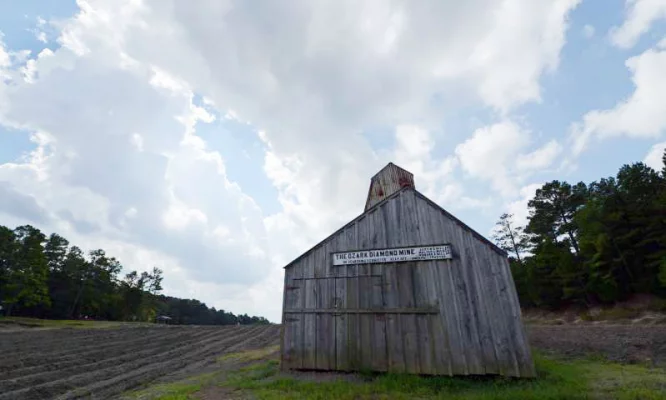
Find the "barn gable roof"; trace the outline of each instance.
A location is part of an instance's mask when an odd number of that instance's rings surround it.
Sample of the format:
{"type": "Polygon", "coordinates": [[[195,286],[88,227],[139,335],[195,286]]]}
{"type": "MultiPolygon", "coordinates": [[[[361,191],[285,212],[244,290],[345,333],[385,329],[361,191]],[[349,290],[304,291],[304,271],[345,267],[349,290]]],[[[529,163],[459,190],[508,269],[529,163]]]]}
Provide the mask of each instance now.
{"type": "Polygon", "coordinates": [[[477,232],[460,220],[433,201],[428,198],[413,187],[408,186],[401,189],[392,194],[368,209],[358,216],[347,223],[327,237],[299,256],[293,260],[284,267],[286,269],[319,247],[323,245],[342,232],[348,227],[352,225],[377,209],[386,203],[394,199],[407,191],[413,191],[416,196],[424,200],[432,207],[439,211],[459,226],[474,236],[474,237],[490,247],[490,248],[503,256],[507,256],[507,252],[503,250],[482,235],[477,232]]]}

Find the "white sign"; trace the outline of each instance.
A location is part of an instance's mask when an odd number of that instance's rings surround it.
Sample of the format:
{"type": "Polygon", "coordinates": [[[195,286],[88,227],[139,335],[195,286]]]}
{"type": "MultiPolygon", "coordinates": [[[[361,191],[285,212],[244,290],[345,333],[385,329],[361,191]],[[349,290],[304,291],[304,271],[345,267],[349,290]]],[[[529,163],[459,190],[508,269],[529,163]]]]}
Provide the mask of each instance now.
{"type": "Polygon", "coordinates": [[[368,250],[347,252],[333,253],[333,265],[367,264],[372,263],[384,263],[414,261],[425,260],[433,260],[452,259],[451,245],[437,245],[435,246],[423,246],[398,248],[375,250],[368,250]]]}

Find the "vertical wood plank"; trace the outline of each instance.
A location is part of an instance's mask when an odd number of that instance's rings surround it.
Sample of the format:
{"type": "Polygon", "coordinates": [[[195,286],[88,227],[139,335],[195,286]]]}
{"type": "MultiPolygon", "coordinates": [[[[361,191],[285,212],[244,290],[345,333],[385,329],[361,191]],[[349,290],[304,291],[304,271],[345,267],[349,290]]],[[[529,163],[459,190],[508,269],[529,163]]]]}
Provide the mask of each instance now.
{"type": "MultiPolygon", "coordinates": [[[[419,369],[421,374],[437,374],[437,369],[434,357],[434,351],[432,337],[431,315],[419,314],[415,316],[416,320],[418,353],[420,365],[419,369]]],[[[412,269],[415,303],[415,307],[420,308],[432,308],[435,304],[429,300],[428,286],[426,277],[429,271],[428,266],[428,262],[417,262],[412,269]]]]}
{"type": "MultiPolygon", "coordinates": [[[[370,316],[370,321],[372,325],[371,347],[372,357],[372,368],[377,371],[388,371],[387,359],[386,338],[386,314],[376,314],[370,316]]],[[[372,294],[370,307],[374,309],[380,310],[384,308],[383,291],[383,279],[381,275],[375,275],[371,278],[372,282],[372,294]]]]}
{"type": "Polygon", "coordinates": [[[517,366],[516,376],[535,377],[534,365],[531,357],[529,345],[527,341],[522,322],[520,309],[514,284],[511,275],[507,258],[502,258],[496,261],[499,269],[498,280],[501,281],[500,288],[500,297],[502,301],[506,306],[506,318],[507,324],[511,338],[510,342],[513,348],[513,354],[515,355],[517,366]]]}
{"type": "Polygon", "coordinates": [[[515,338],[516,333],[511,320],[513,312],[508,302],[507,288],[505,278],[502,274],[500,263],[494,262],[490,264],[494,271],[493,275],[495,282],[497,297],[503,306],[501,313],[502,322],[504,329],[504,334],[502,343],[508,350],[510,357],[505,364],[509,364],[505,374],[509,376],[520,376],[520,372],[518,354],[519,349],[516,349],[515,338]]]}
{"type": "Polygon", "coordinates": [[[417,342],[417,349],[419,365],[418,368],[420,374],[436,375],[438,372],[435,367],[434,363],[433,346],[431,332],[431,316],[420,314],[415,316],[416,320],[417,342]]]}
{"type": "MultiPolygon", "coordinates": [[[[360,355],[359,325],[358,314],[347,314],[347,345],[348,363],[351,370],[358,370],[361,360],[360,355]]],[[[359,307],[359,292],[358,265],[347,265],[347,307],[353,309],[359,307]]],[[[348,245],[350,249],[358,249],[358,222],[348,228],[348,245]]]]}
{"type": "MultiPolygon", "coordinates": [[[[421,284],[425,293],[425,305],[437,308],[440,313],[428,316],[428,328],[431,344],[430,349],[431,353],[430,360],[434,373],[444,375],[453,375],[451,366],[452,358],[446,322],[446,316],[445,312],[447,305],[444,301],[444,293],[440,293],[442,289],[440,279],[440,275],[436,273],[438,268],[448,268],[449,266],[446,262],[428,261],[419,264],[421,284]]],[[[429,243],[434,244],[447,242],[447,238],[437,238],[433,231],[433,217],[427,212],[430,208],[420,199],[415,197],[416,202],[417,232],[420,243],[429,243]]]]}
{"type": "MultiPolygon", "coordinates": [[[[372,347],[373,369],[382,372],[388,371],[388,355],[386,325],[387,319],[385,314],[379,314],[372,317],[372,328],[373,340],[372,347]]],[[[384,300],[385,281],[383,264],[372,264],[370,273],[374,275],[372,291],[372,308],[381,309],[387,308],[384,300]]],[[[374,227],[372,235],[371,247],[375,249],[386,248],[386,228],[382,214],[375,209],[371,214],[371,220],[374,227]]]]}
{"type": "MultiPolygon", "coordinates": [[[[318,313],[315,315],[316,321],[316,330],[315,334],[316,348],[316,352],[315,356],[316,368],[322,370],[329,370],[329,349],[332,338],[332,330],[330,326],[332,315],[328,313],[318,313]]],[[[316,308],[321,309],[330,308],[331,293],[329,293],[328,288],[329,279],[316,279],[315,282],[317,289],[316,293],[317,301],[316,308]]]]}
{"type": "MultiPolygon", "coordinates": [[[[334,250],[335,244],[335,240],[329,240],[323,248],[321,261],[324,266],[327,287],[326,290],[327,293],[326,308],[331,309],[336,309],[336,287],[335,289],[336,279],[331,264],[330,253],[334,250]]],[[[325,321],[327,336],[326,344],[327,360],[326,370],[336,370],[336,314],[328,313],[325,321]]]]}
{"type": "MultiPolygon", "coordinates": [[[[407,373],[420,373],[419,348],[416,318],[415,314],[399,314],[400,327],[402,332],[402,338],[404,349],[404,356],[407,373]]],[[[402,263],[396,267],[398,279],[398,289],[399,303],[398,307],[403,308],[414,308],[414,289],[412,276],[414,267],[413,263],[402,263]]]]}
{"type": "Polygon", "coordinates": [[[280,340],[280,368],[282,369],[289,368],[285,359],[286,354],[294,352],[290,344],[285,342],[291,338],[285,336],[286,330],[286,316],[285,312],[287,299],[286,298],[286,290],[288,283],[290,279],[290,275],[291,269],[285,269],[284,273],[283,288],[283,300],[281,321],[280,340]]]}
{"type": "MultiPolygon", "coordinates": [[[[455,283],[456,293],[461,302],[463,311],[460,315],[463,330],[464,348],[468,364],[469,373],[477,375],[484,373],[484,368],[482,362],[482,353],[480,344],[477,324],[474,314],[476,306],[470,292],[470,287],[464,276],[464,272],[470,268],[469,259],[469,249],[464,246],[461,250],[461,259],[458,268],[453,268],[451,272],[455,283]]],[[[461,241],[463,247],[465,243],[461,241]]]]}
{"type": "MultiPolygon", "coordinates": [[[[401,373],[406,372],[406,367],[404,353],[404,349],[402,337],[401,326],[398,314],[386,314],[386,330],[388,357],[388,372],[401,373]]],[[[385,290],[384,297],[387,308],[396,308],[399,306],[398,299],[398,287],[395,264],[384,264],[385,290]]]]}
{"type": "MultiPolygon", "coordinates": [[[[350,371],[347,341],[348,333],[347,335],[348,316],[341,313],[335,316],[335,347],[336,357],[335,359],[336,369],[342,371],[350,371]]],[[[335,268],[335,296],[337,304],[337,308],[344,309],[348,308],[347,299],[347,268],[340,266],[335,268]]],[[[336,251],[343,251],[349,248],[347,235],[344,233],[338,236],[336,246],[336,251]]]]}
{"type": "MultiPolygon", "coordinates": [[[[303,368],[304,350],[304,321],[303,314],[292,314],[286,316],[291,319],[293,339],[292,343],[293,351],[293,357],[290,357],[290,368],[300,369],[303,368]]],[[[305,307],[305,289],[303,280],[296,280],[296,278],[303,278],[305,273],[303,264],[299,263],[292,267],[291,275],[292,279],[290,283],[294,288],[291,292],[287,307],[295,309],[301,309],[305,307]]]]}
{"type": "MultiPolygon", "coordinates": [[[[433,347],[431,332],[431,319],[429,315],[415,314],[416,346],[416,359],[418,363],[418,370],[420,374],[437,374],[434,364],[433,347]]],[[[428,243],[425,236],[427,228],[419,223],[419,209],[414,192],[409,191],[401,195],[403,208],[403,222],[402,231],[404,236],[403,245],[416,245],[428,243]]],[[[428,262],[412,262],[408,267],[411,273],[413,303],[416,308],[428,308],[433,305],[429,300],[428,286],[425,280],[428,262]]]]}
{"type": "MultiPolygon", "coordinates": [[[[456,259],[448,261],[441,261],[437,264],[442,266],[433,271],[440,277],[436,281],[440,284],[439,293],[441,298],[440,305],[440,313],[444,315],[445,319],[445,329],[447,329],[451,351],[451,366],[453,374],[464,375],[469,374],[469,370],[467,356],[465,350],[465,344],[464,333],[461,314],[463,313],[462,307],[455,284],[452,271],[460,266],[460,259],[456,259]]],[[[440,237],[450,237],[441,232],[440,237]]]]}
{"type": "MultiPolygon", "coordinates": [[[[459,318],[460,306],[452,280],[451,269],[460,261],[456,259],[452,261],[433,261],[430,268],[429,274],[433,283],[435,295],[439,306],[439,323],[432,329],[439,334],[436,343],[436,354],[439,358],[439,367],[451,375],[456,374],[467,374],[467,367],[462,336],[462,330],[459,318]]],[[[426,203],[423,199],[417,198],[416,202],[419,213],[419,224],[423,233],[423,242],[428,244],[451,243],[455,257],[457,246],[440,214],[426,203]]]]}
{"type": "Polygon", "coordinates": [[[477,278],[483,268],[477,252],[476,240],[467,234],[465,240],[468,246],[469,251],[468,255],[468,267],[464,271],[464,278],[468,283],[471,302],[474,308],[471,310],[478,329],[478,339],[482,365],[486,374],[495,374],[499,373],[499,369],[493,341],[489,318],[486,305],[488,293],[481,293],[480,281],[477,278]]]}
{"type": "Polygon", "coordinates": [[[493,332],[493,340],[499,373],[506,376],[514,376],[514,371],[517,371],[516,359],[511,347],[509,331],[506,318],[506,305],[500,301],[500,295],[495,281],[496,279],[495,274],[499,274],[499,270],[493,266],[493,262],[486,253],[484,260],[486,264],[487,272],[482,279],[487,297],[496,301],[488,301],[487,305],[489,309],[490,322],[493,332]]]}
{"type": "Polygon", "coordinates": [[[285,314],[283,311],[293,307],[293,296],[291,287],[294,270],[293,268],[291,269],[286,269],[285,274],[283,292],[283,305],[282,326],[281,349],[281,369],[291,368],[294,361],[295,351],[295,338],[294,325],[290,319],[291,315],[285,314]]]}
{"type": "MultiPolygon", "coordinates": [[[[362,361],[361,357],[359,315],[357,314],[347,314],[347,342],[349,366],[351,370],[359,370],[362,361]]],[[[357,272],[357,266],[348,266],[347,287],[347,307],[351,309],[355,309],[359,308],[359,280],[357,272]]]]}
{"type": "MultiPolygon", "coordinates": [[[[304,327],[304,349],[303,364],[302,368],[307,369],[316,369],[316,316],[313,311],[312,313],[303,313],[304,327]]],[[[312,278],[304,280],[305,306],[306,309],[315,309],[316,307],[317,288],[316,284],[317,280],[312,278]]]]}
{"type": "MultiPolygon", "coordinates": [[[[315,358],[316,343],[315,339],[316,325],[315,313],[302,313],[303,327],[302,339],[303,343],[302,369],[313,369],[316,367],[315,358]]],[[[312,253],[309,253],[301,262],[303,273],[303,278],[302,282],[303,288],[303,309],[314,309],[316,306],[316,289],[314,277],[314,271],[315,267],[312,253]]]]}
{"type": "MultiPolygon", "coordinates": [[[[358,314],[360,336],[356,339],[360,341],[360,370],[373,369],[373,355],[372,351],[373,345],[373,335],[372,328],[374,317],[372,314],[358,314]]],[[[372,307],[373,282],[372,278],[368,272],[370,266],[364,265],[359,278],[359,308],[368,309],[372,307]]]]}
{"type": "MultiPolygon", "coordinates": [[[[336,370],[336,314],[327,314],[327,322],[328,326],[327,330],[328,334],[327,344],[328,362],[327,370],[336,370]]],[[[336,305],[336,301],[335,297],[336,291],[336,277],[332,277],[326,280],[328,286],[327,291],[329,293],[328,304],[328,308],[334,309],[336,305]]]]}

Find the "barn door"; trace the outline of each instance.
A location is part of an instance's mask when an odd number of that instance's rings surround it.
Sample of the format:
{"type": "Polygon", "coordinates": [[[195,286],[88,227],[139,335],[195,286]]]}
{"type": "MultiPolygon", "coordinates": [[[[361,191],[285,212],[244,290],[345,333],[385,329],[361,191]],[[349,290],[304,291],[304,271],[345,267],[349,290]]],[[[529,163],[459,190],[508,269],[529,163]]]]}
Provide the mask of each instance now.
{"type": "Polygon", "coordinates": [[[437,306],[421,294],[422,278],[413,266],[385,266],[383,275],[361,274],[350,276],[295,279],[286,287],[285,322],[283,345],[283,364],[285,368],[352,371],[365,370],[432,374],[437,372],[444,361],[435,359],[437,355],[435,338],[442,335],[432,335],[442,328],[437,306]]]}
{"type": "Polygon", "coordinates": [[[352,370],[369,369],[383,371],[387,369],[386,360],[385,315],[381,313],[384,307],[382,275],[360,275],[362,276],[294,279],[286,288],[283,348],[283,364],[284,368],[330,370],[352,370]]]}

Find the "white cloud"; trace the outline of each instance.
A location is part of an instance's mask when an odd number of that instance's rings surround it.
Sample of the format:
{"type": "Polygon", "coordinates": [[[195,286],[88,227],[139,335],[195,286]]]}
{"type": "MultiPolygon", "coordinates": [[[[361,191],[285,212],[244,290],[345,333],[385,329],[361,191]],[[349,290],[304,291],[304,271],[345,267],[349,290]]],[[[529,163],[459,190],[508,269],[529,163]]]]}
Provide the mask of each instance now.
{"type": "Polygon", "coordinates": [[[641,138],[656,138],[662,135],[666,127],[666,99],[662,96],[666,91],[666,50],[649,49],[641,54],[627,60],[626,65],[632,74],[632,81],[635,87],[634,92],[626,99],[618,103],[614,108],[606,110],[594,110],[584,114],[582,122],[574,124],[571,129],[571,139],[573,143],[574,154],[578,155],[586,148],[591,139],[595,137],[604,138],[623,135],[641,138]]]}
{"type": "Polygon", "coordinates": [[[433,156],[432,152],[435,145],[435,139],[429,131],[422,127],[414,125],[401,125],[396,127],[395,136],[395,146],[391,159],[398,165],[414,174],[417,188],[427,196],[437,200],[442,194],[442,184],[451,174],[456,166],[456,159],[452,157],[436,160],[433,156]]]}
{"type": "Polygon", "coordinates": [[[9,54],[6,50],[4,44],[2,40],[1,41],[2,37],[0,34],[0,68],[4,68],[9,67],[11,63],[9,54]]]}
{"type": "Polygon", "coordinates": [[[587,24],[583,27],[583,36],[588,39],[593,37],[595,33],[595,29],[594,26],[587,24]]]}
{"type": "Polygon", "coordinates": [[[491,181],[495,190],[508,195],[515,191],[514,185],[509,176],[509,164],[529,140],[529,133],[511,121],[506,121],[492,125],[480,128],[473,133],[472,137],[456,147],[455,153],[460,161],[461,167],[468,173],[473,176],[491,181]]]}
{"type": "Polygon", "coordinates": [[[651,147],[648,153],[644,158],[643,162],[647,165],[658,171],[660,171],[664,168],[664,164],[662,158],[666,149],[666,142],[662,142],[656,144],[651,147]]]}
{"type": "Polygon", "coordinates": [[[481,73],[479,90],[483,99],[489,104],[505,113],[515,105],[531,101],[541,101],[539,78],[542,73],[555,70],[559,63],[559,53],[565,41],[565,33],[568,27],[568,14],[579,4],[581,0],[537,1],[523,1],[509,0],[496,3],[497,7],[493,11],[494,16],[492,25],[486,36],[475,45],[471,58],[473,68],[493,68],[492,73],[481,73]]]}
{"type": "Polygon", "coordinates": [[[509,203],[506,208],[508,213],[514,215],[513,220],[516,226],[527,226],[529,214],[528,202],[534,198],[537,189],[540,189],[543,185],[543,183],[535,183],[522,187],[519,191],[520,195],[519,199],[509,203]]]}
{"type": "Polygon", "coordinates": [[[532,141],[530,132],[509,120],[477,129],[470,138],[456,147],[455,153],[459,160],[463,170],[472,176],[491,182],[494,190],[504,196],[511,197],[518,191],[518,187],[526,177],[532,173],[549,167],[561,152],[561,146],[554,140],[529,153],[524,152],[532,141]]]}
{"type": "Polygon", "coordinates": [[[535,170],[547,168],[551,165],[562,152],[562,146],[555,140],[551,140],[543,146],[530,153],[519,155],[516,160],[516,167],[520,170],[535,170]]]}
{"type": "Polygon", "coordinates": [[[36,39],[41,42],[43,43],[47,43],[48,42],[46,33],[41,31],[36,33],[36,39]]]}
{"type": "MultiPolygon", "coordinates": [[[[79,0],[80,13],[58,24],[60,50],[46,50],[28,61],[23,70],[10,72],[12,82],[0,85],[0,124],[40,133],[46,138],[30,159],[21,163],[0,165],[0,180],[11,182],[13,191],[32,198],[53,217],[44,229],[57,230],[78,244],[106,248],[134,269],[162,265],[167,269],[166,287],[175,295],[186,293],[235,312],[262,313],[276,320],[279,312],[282,265],[362,211],[370,176],[391,159],[415,172],[418,186],[439,201],[453,202],[458,197],[469,207],[485,207],[490,200],[467,198],[460,183],[452,181],[451,174],[459,161],[468,174],[492,180],[495,185],[516,186],[514,166],[482,158],[495,153],[473,138],[459,146],[464,157],[436,157],[434,144],[442,134],[460,142],[460,133],[437,132],[443,109],[454,114],[461,103],[487,106],[505,113],[526,102],[540,100],[539,80],[543,73],[557,69],[569,12],[578,4],[578,0],[476,0],[468,2],[332,2],[298,1],[257,5],[241,2],[117,1],[79,0]],[[213,121],[212,113],[191,103],[195,92],[219,115],[253,124],[265,146],[264,171],[277,190],[280,211],[268,216],[227,175],[225,160],[196,135],[196,124],[213,121]],[[377,153],[360,132],[376,126],[395,127],[396,148],[387,153],[377,153]],[[488,174],[474,164],[474,158],[501,172],[488,174]],[[441,98],[441,105],[433,106],[433,97],[441,98]]],[[[492,138],[503,161],[510,164],[530,143],[527,132],[500,123],[486,130],[499,133],[500,139],[492,138]]],[[[542,167],[538,163],[525,156],[525,169],[542,167]]]]}
{"type": "Polygon", "coordinates": [[[656,21],[666,18],[666,1],[662,0],[626,0],[627,16],[620,27],[614,27],[610,33],[610,38],[614,45],[623,48],[629,48],[633,47],[640,37],[647,32],[656,21]]]}

